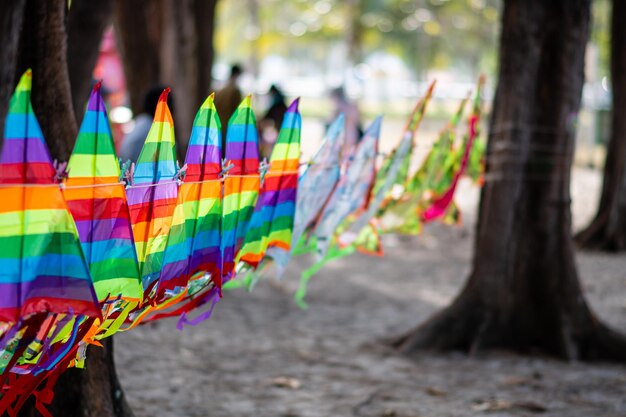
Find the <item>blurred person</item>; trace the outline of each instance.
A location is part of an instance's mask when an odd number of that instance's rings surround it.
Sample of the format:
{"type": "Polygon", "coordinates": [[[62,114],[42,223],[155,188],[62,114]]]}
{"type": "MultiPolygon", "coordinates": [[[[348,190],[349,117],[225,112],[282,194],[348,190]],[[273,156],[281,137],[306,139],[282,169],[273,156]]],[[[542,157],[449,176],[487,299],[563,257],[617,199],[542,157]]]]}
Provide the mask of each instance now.
{"type": "MultiPolygon", "coordinates": [[[[124,136],[118,154],[122,161],[130,160],[136,163],[153,121],[159,98],[164,89],[164,86],[154,86],[145,94],[142,112],[135,117],[133,129],[124,136]]],[[[171,112],[174,113],[173,97],[172,93],[169,93],[167,102],[171,112]]]]}
{"type": "Polygon", "coordinates": [[[334,107],[331,122],[343,112],[345,119],[345,127],[344,146],[343,150],[344,156],[350,155],[361,139],[362,133],[360,114],[357,105],[349,100],[346,95],[343,87],[338,87],[330,91],[330,97],[334,107]]]}
{"type": "Polygon", "coordinates": [[[268,91],[269,99],[269,106],[265,114],[261,119],[259,123],[260,149],[261,156],[268,158],[270,157],[273,147],[277,139],[287,108],[286,100],[284,95],[277,85],[273,84],[268,91]]]}
{"type": "Polygon", "coordinates": [[[225,150],[225,141],[228,122],[230,118],[237,108],[242,100],[242,94],[237,83],[243,72],[242,68],[239,64],[235,64],[231,67],[230,76],[225,86],[221,90],[216,93],[214,102],[222,125],[222,145],[223,153],[225,150]]]}

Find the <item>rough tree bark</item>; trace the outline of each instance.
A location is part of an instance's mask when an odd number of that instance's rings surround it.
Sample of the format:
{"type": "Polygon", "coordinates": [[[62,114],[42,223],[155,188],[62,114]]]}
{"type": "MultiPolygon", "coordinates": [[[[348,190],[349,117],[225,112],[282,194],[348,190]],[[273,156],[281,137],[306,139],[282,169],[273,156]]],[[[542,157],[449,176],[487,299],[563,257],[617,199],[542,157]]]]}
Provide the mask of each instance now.
{"type": "Polygon", "coordinates": [[[114,25],[117,37],[117,46],[122,58],[127,91],[129,95],[131,108],[134,114],[140,114],[143,109],[143,97],[146,92],[161,81],[161,72],[159,51],[162,40],[162,24],[163,20],[161,0],[146,2],[141,0],[114,1],[114,25]]]}
{"type": "Polygon", "coordinates": [[[212,63],[214,55],[213,44],[215,12],[217,0],[161,0],[148,3],[132,0],[116,2],[114,10],[114,20],[124,67],[132,109],[135,114],[143,111],[143,96],[148,90],[156,85],[171,86],[175,104],[174,112],[179,158],[184,156],[195,112],[210,92],[212,63]]]}
{"type": "Polygon", "coordinates": [[[576,236],[577,243],[584,248],[612,251],[626,251],[626,23],[626,3],[622,0],[613,0],[611,38],[611,74],[613,105],[611,124],[611,135],[607,148],[607,154],[605,162],[603,186],[598,211],[593,222],[576,236]]]}
{"type": "Polygon", "coordinates": [[[463,290],[451,305],[396,342],[399,350],[409,353],[422,349],[433,350],[461,349],[470,353],[489,348],[507,348],[525,352],[537,350],[567,359],[626,360],[626,341],[601,323],[591,311],[583,296],[576,269],[572,236],[569,185],[574,142],[574,123],[579,108],[584,76],[584,53],[589,31],[590,0],[506,0],[504,4],[500,50],[500,71],[490,128],[486,182],[482,191],[472,272],[463,290]]]}
{"type": "Polygon", "coordinates": [[[81,121],[85,110],[85,104],[90,93],[92,74],[99,55],[101,41],[105,30],[112,20],[113,0],[99,0],[96,7],[92,1],[86,0],[73,0],[69,12],[67,25],[68,35],[68,58],[69,74],[74,112],[77,120],[81,121]]]}
{"type": "Polygon", "coordinates": [[[3,46],[0,49],[0,62],[2,62],[0,69],[0,146],[1,148],[4,135],[4,122],[8,109],[9,99],[15,87],[15,71],[20,34],[26,1],[24,0],[19,0],[15,1],[6,1],[0,3],[0,44],[3,46]]]}
{"type": "Polygon", "coordinates": [[[72,105],[71,92],[67,64],[67,34],[65,24],[67,16],[67,0],[27,0],[20,40],[19,56],[16,74],[21,75],[28,67],[33,69],[32,96],[33,107],[41,125],[44,136],[47,140],[52,156],[62,161],[67,161],[73,147],[77,131],[77,125],[72,105]]]}
{"type": "MultiPolygon", "coordinates": [[[[33,69],[33,89],[32,96],[34,109],[53,157],[63,161],[67,160],[77,134],[77,124],[73,109],[67,62],[66,58],[67,34],[66,26],[68,10],[66,0],[27,0],[24,12],[25,17],[21,28],[19,56],[16,73],[19,74],[29,67],[33,69]]],[[[59,380],[55,389],[55,399],[50,409],[55,416],[72,417],[123,417],[132,416],[116,376],[113,358],[112,339],[105,341],[105,349],[90,346],[86,370],[69,370],[59,380]]],[[[34,416],[38,415],[31,402],[20,412],[20,416],[34,416]]],[[[85,71],[85,76],[89,78],[90,73],[85,71]]],[[[2,83],[2,89],[8,88],[2,83]]]]}

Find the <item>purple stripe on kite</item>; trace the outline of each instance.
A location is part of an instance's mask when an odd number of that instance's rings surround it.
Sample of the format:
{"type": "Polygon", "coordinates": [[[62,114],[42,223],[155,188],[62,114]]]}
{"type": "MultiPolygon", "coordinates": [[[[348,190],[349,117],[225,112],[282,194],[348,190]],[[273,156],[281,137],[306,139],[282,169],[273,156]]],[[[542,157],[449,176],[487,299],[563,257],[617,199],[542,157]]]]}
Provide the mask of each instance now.
{"type": "Polygon", "coordinates": [[[169,183],[152,186],[132,186],[127,189],[127,200],[129,205],[135,205],[149,202],[154,192],[154,198],[151,200],[175,199],[177,198],[178,184],[174,182],[169,182],[169,183]]]}
{"type": "Polygon", "coordinates": [[[92,93],[89,98],[87,109],[89,111],[94,111],[99,112],[105,110],[104,105],[101,100],[97,100],[101,97],[100,94],[98,94],[92,93]]]}
{"type": "Polygon", "coordinates": [[[295,188],[290,188],[288,189],[283,189],[275,191],[265,191],[263,198],[263,205],[274,205],[283,203],[288,202],[294,202],[296,198],[297,192],[295,188]]]}
{"type": "Polygon", "coordinates": [[[210,162],[217,163],[221,162],[221,153],[219,147],[214,145],[209,145],[205,146],[201,145],[189,145],[186,158],[185,163],[189,164],[212,163],[210,162]],[[204,159],[200,158],[202,157],[204,151],[204,159]]]}
{"type": "Polygon", "coordinates": [[[71,307],[71,301],[76,300],[92,302],[92,295],[85,283],[85,279],[81,279],[53,276],[39,276],[35,280],[23,282],[19,285],[13,284],[0,284],[0,308],[14,308],[23,304],[30,298],[40,297],[45,298],[50,297],[68,299],[68,308],[71,307]]]}
{"type": "Polygon", "coordinates": [[[256,142],[228,142],[226,145],[226,153],[227,159],[235,160],[239,159],[243,159],[244,155],[248,159],[258,158],[258,147],[256,142]]]}
{"type": "Polygon", "coordinates": [[[51,158],[47,149],[39,138],[29,138],[25,140],[13,140],[5,142],[6,146],[3,147],[2,155],[1,159],[2,163],[19,163],[24,161],[24,146],[27,145],[27,153],[26,157],[29,162],[51,162],[51,158]]]}
{"type": "Polygon", "coordinates": [[[131,234],[128,219],[121,218],[123,219],[98,219],[77,221],[76,224],[81,241],[91,242],[98,241],[102,241],[110,239],[131,239],[131,234]]]}

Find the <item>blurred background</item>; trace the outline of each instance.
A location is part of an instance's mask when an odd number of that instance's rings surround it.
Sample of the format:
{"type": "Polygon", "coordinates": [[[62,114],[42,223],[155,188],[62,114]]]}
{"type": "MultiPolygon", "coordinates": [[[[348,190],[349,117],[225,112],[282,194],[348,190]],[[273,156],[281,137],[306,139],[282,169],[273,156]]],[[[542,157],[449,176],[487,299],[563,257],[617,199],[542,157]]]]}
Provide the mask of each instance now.
{"type": "MultiPolygon", "coordinates": [[[[219,90],[226,84],[232,64],[239,63],[244,71],[238,82],[241,92],[254,94],[253,103],[259,117],[271,104],[267,91],[275,83],[288,98],[302,97],[301,108],[304,117],[303,150],[305,157],[314,151],[331,116],[333,107],[328,94],[333,89],[343,85],[348,99],[357,105],[365,123],[379,113],[386,114],[382,142],[383,153],[399,141],[405,117],[431,80],[437,79],[436,91],[420,133],[425,144],[431,141],[461,100],[474,86],[479,74],[487,74],[487,86],[483,97],[488,111],[497,72],[497,51],[501,2],[496,0],[318,0],[232,0],[216,2],[213,39],[214,51],[211,90],[219,90]]],[[[608,135],[610,97],[609,66],[609,0],[593,1],[592,35],[587,50],[586,86],[579,123],[576,163],[583,166],[600,167],[604,160],[604,148],[608,135]]],[[[133,114],[124,74],[115,22],[105,32],[93,78],[102,79],[108,92],[117,143],[132,127],[133,114]]],[[[174,96],[182,93],[173,88],[174,96]]]]}

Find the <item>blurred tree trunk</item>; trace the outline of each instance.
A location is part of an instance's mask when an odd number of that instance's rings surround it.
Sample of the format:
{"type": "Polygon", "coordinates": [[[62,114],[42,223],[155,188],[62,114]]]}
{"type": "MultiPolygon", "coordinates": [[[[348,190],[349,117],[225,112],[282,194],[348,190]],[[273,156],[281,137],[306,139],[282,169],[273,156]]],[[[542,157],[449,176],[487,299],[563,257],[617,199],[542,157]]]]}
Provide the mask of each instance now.
{"type": "Polygon", "coordinates": [[[0,62],[2,62],[0,69],[0,148],[4,137],[4,123],[8,109],[9,100],[13,92],[16,83],[15,72],[21,27],[24,14],[25,0],[17,0],[15,1],[5,1],[0,3],[0,44],[3,46],[0,49],[0,62]]]}
{"type": "Polygon", "coordinates": [[[586,248],[613,251],[626,251],[626,2],[622,0],[613,0],[611,39],[611,73],[613,106],[611,135],[607,148],[607,153],[604,170],[604,180],[598,211],[592,223],[577,235],[576,239],[580,246],[586,248]]]}
{"type": "Polygon", "coordinates": [[[589,308],[583,296],[577,273],[571,229],[570,194],[570,174],[574,144],[574,126],[580,104],[584,75],[584,58],[590,23],[590,0],[504,0],[500,53],[500,70],[490,129],[486,183],[482,191],[472,272],[465,287],[452,304],[397,341],[397,348],[408,353],[423,349],[445,350],[460,349],[472,353],[487,348],[507,348],[528,353],[537,349],[562,358],[626,360],[626,341],[601,323],[589,308]]]}
{"type": "Polygon", "coordinates": [[[131,108],[134,114],[140,114],[143,110],[143,97],[148,90],[161,82],[161,71],[159,50],[162,40],[162,27],[163,15],[162,0],[146,2],[142,0],[125,0],[114,2],[114,22],[117,38],[117,45],[122,59],[127,91],[129,95],[131,108]]]}
{"type": "Polygon", "coordinates": [[[99,0],[96,6],[91,0],[73,0],[69,11],[68,22],[68,58],[69,74],[74,112],[78,121],[82,120],[85,111],[85,107],[90,91],[93,71],[99,55],[101,41],[105,30],[111,22],[113,9],[113,0],[99,0]]]}
{"type": "Polygon", "coordinates": [[[363,28],[360,20],[363,14],[363,0],[346,0],[346,5],[348,14],[347,19],[347,29],[345,33],[346,38],[345,39],[347,51],[347,61],[348,67],[352,67],[361,61],[363,52],[362,49],[362,44],[363,28]]]}
{"type": "Polygon", "coordinates": [[[165,85],[171,87],[174,100],[173,110],[180,158],[184,156],[195,112],[210,92],[211,74],[214,54],[213,43],[216,0],[161,0],[147,3],[135,0],[115,2],[114,20],[122,55],[125,74],[133,112],[137,114],[143,111],[143,96],[151,88],[157,85],[165,85]]]}
{"type": "MultiPolygon", "coordinates": [[[[67,62],[67,33],[66,26],[68,9],[66,0],[27,0],[24,13],[24,20],[22,25],[17,73],[21,74],[26,68],[33,68],[33,86],[32,97],[34,109],[53,157],[62,160],[67,160],[77,134],[77,125],[73,109],[67,62]]],[[[112,339],[105,340],[105,349],[90,347],[85,370],[72,369],[63,374],[59,380],[55,389],[55,399],[50,409],[56,417],[121,417],[132,416],[118,382],[113,362],[112,339]]],[[[20,412],[21,416],[39,416],[31,400],[20,412]]],[[[11,84],[10,91],[15,87],[11,84]]],[[[85,76],[91,75],[87,71],[85,76]]],[[[3,84],[3,89],[8,88],[3,84]]]]}
{"type": "Polygon", "coordinates": [[[67,63],[67,39],[66,22],[68,9],[66,0],[27,0],[20,42],[16,75],[20,76],[28,67],[33,69],[32,94],[33,107],[53,157],[67,162],[77,134],[77,125],[73,109],[67,63]]]}

